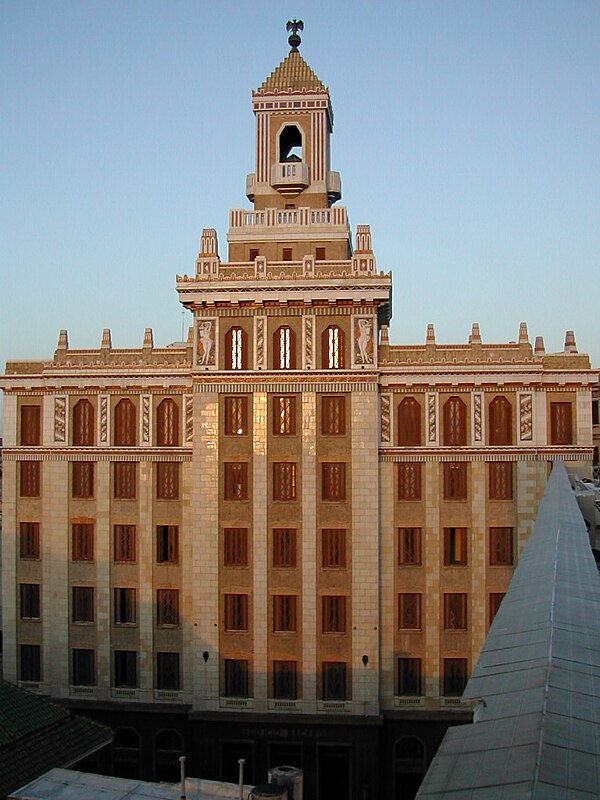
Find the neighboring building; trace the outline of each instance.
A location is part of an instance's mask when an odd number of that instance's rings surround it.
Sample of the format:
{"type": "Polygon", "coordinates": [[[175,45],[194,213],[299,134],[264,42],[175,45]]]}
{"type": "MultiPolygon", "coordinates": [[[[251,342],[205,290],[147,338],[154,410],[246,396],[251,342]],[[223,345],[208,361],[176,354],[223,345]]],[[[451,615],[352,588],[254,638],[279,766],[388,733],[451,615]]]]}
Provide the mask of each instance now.
{"type": "Polygon", "coordinates": [[[187,344],[156,348],[148,328],[141,349],[114,349],[107,329],[98,350],[71,350],[64,330],[51,361],[8,362],[4,379],[4,676],[74,704],[116,728],[115,763],[101,766],[132,777],[162,778],[163,753],[186,752],[190,774],[236,781],[237,758],[245,757],[248,783],[265,781],[267,767],[288,762],[303,768],[308,798],[411,797],[448,724],[471,719],[459,698],[532,526],[552,459],[564,459],[575,473],[590,474],[592,456],[591,389],[596,377],[568,331],[564,352],[547,355],[539,338],[532,349],[524,323],[515,342],[485,345],[475,323],[468,344],[439,345],[430,324],[424,345],[395,345],[388,342],[392,276],[377,270],[369,226],[358,225],[353,246],[338,173],[330,169],[331,104],[328,90],[305,63],[293,38],[291,52],[252,96],[256,125],[256,167],[245,183],[253,208],[230,210],[227,261],[220,260],[215,229],[203,229],[194,275],[176,278],[180,301],[195,317],[187,344]]]}
{"type": "Polygon", "coordinates": [[[592,425],[593,447],[593,473],[596,480],[600,481],[600,382],[593,388],[592,395],[592,425]]]}

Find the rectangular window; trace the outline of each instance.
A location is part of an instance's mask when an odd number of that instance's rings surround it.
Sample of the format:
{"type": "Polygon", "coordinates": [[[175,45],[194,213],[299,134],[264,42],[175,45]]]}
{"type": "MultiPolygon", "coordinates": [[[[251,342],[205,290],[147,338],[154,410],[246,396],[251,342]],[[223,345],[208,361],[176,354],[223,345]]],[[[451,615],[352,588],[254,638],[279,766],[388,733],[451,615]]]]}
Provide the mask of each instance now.
{"type": "Polygon", "coordinates": [[[295,632],[297,628],[296,614],[297,608],[297,597],[294,595],[273,595],[273,628],[274,632],[295,632]]]}
{"type": "Polygon", "coordinates": [[[512,462],[489,462],[489,495],[490,499],[501,500],[512,499],[513,495],[513,467],[512,462]]]}
{"type": "Polygon", "coordinates": [[[174,500],[179,499],[179,464],[176,462],[158,462],[156,466],[157,468],[157,485],[156,489],[157,493],[157,499],[174,500]]]}
{"type": "Polygon", "coordinates": [[[224,402],[225,426],[225,435],[244,435],[248,433],[248,398],[245,396],[226,396],[224,402]]]}
{"type": "Polygon", "coordinates": [[[72,462],[72,494],[73,498],[85,499],[93,497],[94,491],[94,462],[72,462]]]}
{"type": "Polygon", "coordinates": [[[446,462],[443,464],[444,484],[444,499],[467,499],[467,462],[446,462]]]}
{"type": "Polygon", "coordinates": [[[20,619],[40,619],[40,588],[39,584],[30,584],[22,583],[20,586],[20,619]]]}
{"type": "Polygon", "coordinates": [[[400,593],[398,596],[398,628],[401,630],[421,630],[421,594],[417,593],[400,593]]]}
{"type": "Polygon", "coordinates": [[[343,662],[323,662],[322,667],[322,700],[334,700],[341,701],[346,700],[347,696],[346,677],[346,664],[343,662]]]}
{"type": "Polygon", "coordinates": [[[296,566],[296,529],[281,528],[273,529],[273,567],[281,567],[292,568],[296,566]]]}
{"type": "Polygon", "coordinates": [[[444,630],[467,630],[467,594],[463,593],[448,593],[444,595],[444,630]]]}
{"type": "Polygon", "coordinates": [[[95,666],[95,651],[92,649],[72,649],[72,681],[74,686],[94,686],[96,683],[95,666]]]}
{"type": "Polygon", "coordinates": [[[398,659],[398,688],[397,690],[398,696],[419,696],[422,694],[421,685],[421,658],[411,658],[403,657],[398,659]]]}
{"type": "Polygon", "coordinates": [[[513,564],[513,527],[490,527],[489,531],[490,543],[490,565],[505,565],[509,566],[513,564]]]}
{"type": "Polygon", "coordinates": [[[157,690],[174,691],[180,690],[180,656],[178,652],[156,652],[156,686],[157,690]]]}
{"type": "Polygon", "coordinates": [[[460,697],[465,689],[467,681],[467,658],[447,658],[443,660],[443,685],[442,689],[444,697],[460,697]]]}
{"type": "Polygon", "coordinates": [[[398,528],[398,566],[409,565],[413,566],[417,565],[421,565],[421,528],[398,528]]]}
{"type": "Polygon", "coordinates": [[[136,562],[136,525],[120,525],[114,525],[114,562],[136,562]]]}
{"type": "Polygon", "coordinates": [[[41,407],[38,405],[22,405],[20,411],[21,424],[20,437],[20,445],[36,446],[41,444],[41,407]]]}
{"type": "Polygon", "coordinates": [[[20,558],[27,559],[40,559],[40,524],[36,522],[20,522],[20,558]]]}
{"type": "Polygon", "coordinates": [[[315,259],[318,260],[325,260],[326,256],[326,248],[324,247],[316,247],[315,250],[315,259]]]}
{"type": "Polygon", "coordinates": [[[137,652],[128,650],[114,650],[114,684],[116,687],[137,688],[137,652]]]}
{"type": "Polygon", "coordinates": [[[296,463],[290,462],[273,463],[273,500],[295,500],[297,487],[296,480],[296,463]]]}
{"type": "Polygon", "coordinates": [[[235,566],[246,567],[248,564],[248,530],[245,528],[226,528],[224,531],[224,566],[235,566]]]}
{"type": "Polygon", "coordinates": [[[179,590],[175,589],[157,589],[156,600],[157,626],[177,626],[179,623],[179,590]]]}
{"type": "Polygon", "coordinates": [[[551,430],[551,444],[558,445],[567,445],[573,443],[572,420],[572,404],[569,402],[554,402],[550,404],[551,430]]]}
{"type": "Polygon", "coordinates": [[[178,563],[178,526],[168,525],[157,525],[157,563],[178,563]]]}
{"type": "Polygon", "coordinates": [[[346,497],[346,464],[341,461],[336,463],[322,463],[322,499],[326,501],[345,501],[346,497]]]}
{"type": "Polygon", "coordinates": [[[459,565],[467,565],[467,528],[444,528],[444,566],[459,565]]]}
{"type": "Polygon", "coordinates": [[[249,251],[249,261],[254,261],[255,259],[259,254],[259,249],[257,248],[250,248],[249,251]]]}
{"type": "Polygon", "coordinates": [[[292,261],[292,248],[282,248],[282,260],[285,261],[292,261]]]}
{"type": "Polygon", "coordinates": [[[247,660],[233,659],[224,659],[224,666],[225,690],[225,697],[248,697],[248,664],[247,660]]]}
{"type": "Polygon", "coordinates": [[[224,500],[248,500],[248,479],[247,470],[248,464],[244,462],[240,463],[228,462],[224,464],[224,500]]]}
{"type": "Polygon", "coordinates": [[[20,496],[25,497],[40,497],[40,468],[41,462],[37,461],[22,461],[20,464],[20,496]]]}
{"type": "Polygon", "coordinates": [[[398,500],[421,500],[421,463],[415,462],[398,463],[398,500]]]}
{"type": "Polygon", "coordinates": [[[290,699],[292,700],[297,698],[297,665],[295,661],[273,661],[273,697],[276,699],[290,699]]]}
{"type": "Polygon", "coordinates": [[[600,408],[600,400],[592,400],[592,425],[598,425],[600,421],[599,406],[600,408]]]}
{"type": "Polygon", "coordinates": [[[136,588],[115,587],[114,590],[114,621],[116,625],[135,624],[137,615],[136,588]]]}
{"type": "Polygon", "coordinates": [[[273,431],[274,435],[294,435],[296,432],[296,397],[291,395],[278,396],[273,398],[273,431]]]}
{"type": "Polygon", "coordinates": [[[248,595],[244,594],[224,594],[225,623],[225,631],[248,631],[248,595]]]}
{"type": "Polygon", "coordinates": [[[501,593],[490,593],[489,598],[489,624],[491,625],[499,609],[501,603],[506,593],[501,593]]]}
{"type": "Polygon", "coordinates": [[[322,566],[325,568],[342,568],[346,567],[346,529],[322,529],[322,566]]]}
{"type": "Polygon", "coordinates": [[[114,462],[114,499],[135,499],[136,495],[136,468],[137,466],[135,462],[114,462]]]}
{"type": "Polygon", "coordinates": [[[346,431],[346,400],[345,396],[329,395],[322,395],[321,418],[322,435],[344,435],[346,431]]]}
{"type": "Polygon", "coordinates": [[[20,646],[20,659],[19,680],[26,682],[39,682],[41,679],[41,649],[40,645],[24,644],[20,646]]]}
{"type": "Polygon", "coordinates": [[[89,586],[72,586],[72,621],[75,623],[90,623],[94,622],[94,588],[89,586]]]}
{"type": "Polygon", "coordinates": [[[323,633],[346,633],[346,596],[335,595],[333,596],[322,596],[322,629],[323,633]]]}
{"type": "Polygon", "coordinates": [[[94,561],[94,524],[83,524],[72,524],[72,559],[75,561],[94,561]]]}

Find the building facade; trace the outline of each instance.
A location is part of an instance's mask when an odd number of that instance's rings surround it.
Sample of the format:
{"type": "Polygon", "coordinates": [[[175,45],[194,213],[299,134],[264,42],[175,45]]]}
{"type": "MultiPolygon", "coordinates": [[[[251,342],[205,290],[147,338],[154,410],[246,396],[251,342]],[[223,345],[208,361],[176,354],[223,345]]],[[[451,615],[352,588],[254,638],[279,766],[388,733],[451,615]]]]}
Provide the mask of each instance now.
{"type": "Polygon", "coordinates": [[[73,350],[63,330],[52,360],[8,363],[1,381],[4,392],[3,592],[4,674],[7,679],[71,703],[118,729],[110,768],[125,776],[168,777],[173,754],[186,752],[190,774],[236,780],[238,757],[246,758],[246,782],[265,781],[267,766],[288,762],[305,769],[305,792],[315,798],[411,797],[447,726],[471,718],[459,698],[530,530],[552,459],[561,458],[582,475],[590,472],[592,457],[591,391],[595,376],[568,331],[563,353],[547,354],[540,337],[532,348],[524,323],[515,343],[485,344],[475,323],[467,344],[437,345],[432,324],[421,345],[396,345],[389,342],[392,276],[377,270],[369,225],[358,225],[353,242],[338,175],[329,165],[333,117],[329,92],[303,59],[292,36],[290,53],[251,96],[256,123],[255,170],[245,180],[251,207],[230,210],[227,261],[221,260],[215,229],[204,228],[193,275],[176,277],[180,301],[194,316],[187,342],[156,348],[149,328],[139,349],[114,349],[107,329],[98,350],[73,350]]]}

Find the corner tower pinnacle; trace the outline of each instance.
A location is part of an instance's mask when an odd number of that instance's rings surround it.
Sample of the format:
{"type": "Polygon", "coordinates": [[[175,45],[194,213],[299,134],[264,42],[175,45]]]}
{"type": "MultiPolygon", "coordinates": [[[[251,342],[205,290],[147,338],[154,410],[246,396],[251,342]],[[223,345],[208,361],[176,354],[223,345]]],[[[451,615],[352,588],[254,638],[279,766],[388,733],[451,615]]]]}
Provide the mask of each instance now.
{"type": "Polygon", "coordinates": [[[330,170],[330,140],[333,124],[333,114],[328,90],[297,50],[302,40],[296,32],[304,27],[301,19],[287,22],[287,30],[292,32],[288,39],[291,49],[286,57],[252,94],[253,109],[256,119],[256,157],[255,172],[247,176],[246,193],[256,209],[300,207],[327,208],[342,197],[339,173],[330,170]]]}

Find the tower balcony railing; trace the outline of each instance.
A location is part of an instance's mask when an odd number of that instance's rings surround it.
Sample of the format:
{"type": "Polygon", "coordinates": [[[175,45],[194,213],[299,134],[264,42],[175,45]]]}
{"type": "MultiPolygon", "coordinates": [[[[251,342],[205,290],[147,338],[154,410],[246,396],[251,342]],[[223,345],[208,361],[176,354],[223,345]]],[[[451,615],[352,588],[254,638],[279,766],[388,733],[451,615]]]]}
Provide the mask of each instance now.
{"type": "Polygon", "coordinates": [[[274,187],[283,187],[288,186],[304,188],[309,185],[309,168],[307,164],[302,162],[288,162],[284,163],[279,163],[271,165],[271,185],[274,187]]]}
{"type": "Polygon", "coordinates": [[[271,208],[258,211],[252,211],[244,209],[230,209],[229,220],[229,239],[232,235],[247,234],[252,233],[254,237],[273,229],[286,229],[298,227],[330,232],[335,228],[347,235],[349,228],[346,207],[340,206],[331,208],[317,209],[308,207],[286,210],[271,208]]]}

